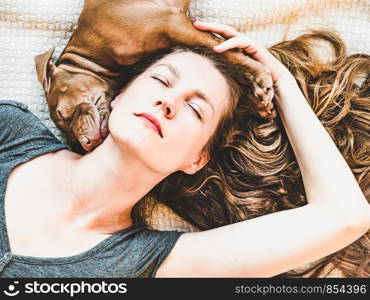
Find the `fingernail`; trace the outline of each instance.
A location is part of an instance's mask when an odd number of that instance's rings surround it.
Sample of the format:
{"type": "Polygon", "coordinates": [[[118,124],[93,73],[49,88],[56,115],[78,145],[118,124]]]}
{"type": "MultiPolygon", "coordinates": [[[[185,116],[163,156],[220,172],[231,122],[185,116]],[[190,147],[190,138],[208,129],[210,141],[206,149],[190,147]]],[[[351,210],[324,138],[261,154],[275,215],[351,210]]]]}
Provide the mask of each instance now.
{"type": "Polygon", "coordinates": [[[223,48],[220,46],[216,46],[212,49],[214,49],[214,51],[220,52],[218,51],[223,51],[223,48]]]}

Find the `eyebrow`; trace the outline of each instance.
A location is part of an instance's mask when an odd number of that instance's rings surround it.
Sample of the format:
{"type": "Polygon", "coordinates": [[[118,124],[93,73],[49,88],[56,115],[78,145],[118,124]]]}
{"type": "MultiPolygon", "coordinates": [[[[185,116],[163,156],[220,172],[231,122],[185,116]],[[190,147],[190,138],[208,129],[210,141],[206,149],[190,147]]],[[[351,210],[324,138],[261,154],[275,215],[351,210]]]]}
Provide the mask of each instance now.
{"type": "Polygon", "coordinates": [[[156,67],[163,66],[167,67],[175,76],[176,78],[180,78],[180,73],[178,69],[176,67],[169,64],[162,63],[157,65],[156,66],[156,67]]]}
{"type": "MultiPolygon", "coordinates": [[[[213,114],[215,114],[215,110],[209,98],[201,91],[197,89],[194,92],[195,95],[203,100],[210,105],[211,108],[213,112],[213,114]]],[[[181,77],[180,74],[179,70],[174,66],[169,64],[162,63],[157,65],[156,66],[156,67],[161,66],[167,67],[176,78],[178,79],[181,77]]]]}

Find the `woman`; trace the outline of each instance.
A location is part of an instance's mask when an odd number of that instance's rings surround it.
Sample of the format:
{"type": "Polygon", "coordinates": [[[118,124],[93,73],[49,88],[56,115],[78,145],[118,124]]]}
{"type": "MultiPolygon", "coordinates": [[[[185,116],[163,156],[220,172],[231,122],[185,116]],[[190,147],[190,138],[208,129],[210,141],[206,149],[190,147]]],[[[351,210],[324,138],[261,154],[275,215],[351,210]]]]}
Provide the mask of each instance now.
{"type": "MultiPolygon", "coordinates": [[[[236,124],[233,114],[238,106],[238,88],[232,77],[227,77],[221,67],[208,58],[190,51],[178,51],[162,57],[132,81],[112,103],[112,111],[109,122],[110,136],[91,153],[82,157],[69,151],[52,136],[40,122],[21,105],[14,102],[2,102],[0,106],[1,119],[1,164],[2,204],[5,217],[1,223],[2,277],[122,277],[155,276],[160,277],[273,276],[337,251],[359,238],[369,229],[370,208],[350,169],[311,109],[288,70],[262,47],[249,41],[227,26],[196,23],[197,29],[210,30],[231,38],[216,48],[218,52],[240,46],[271,70],[277,91],[276,105],[301,168],[308,202],[305,206],[202,232],[192,233],[164,232],[152,231],[132,222],[131,213],[134,206],[155,187],[160,188],[164,179],[179,172],[190,175],[195,174],[213,160],[211,155],[224,133],[236,124]],[[259,237],[267,234],[270,238],[261,241],[259,237]]],[[[269,103],[266,110],[274,113],[273,104],[269,103]]]]}

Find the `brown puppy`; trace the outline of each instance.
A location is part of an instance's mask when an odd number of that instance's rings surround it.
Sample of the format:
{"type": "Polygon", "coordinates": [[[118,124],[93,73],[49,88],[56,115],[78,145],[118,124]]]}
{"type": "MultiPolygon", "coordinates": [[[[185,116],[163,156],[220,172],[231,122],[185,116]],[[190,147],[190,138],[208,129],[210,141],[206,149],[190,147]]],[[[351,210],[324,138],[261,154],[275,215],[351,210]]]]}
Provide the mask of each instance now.
{"type": "MultiPolygon", "coordinates": [[[[78,141],[85,150],[89,151],[98,145],[108,134],[107,127],[111,101],[116,95],[121,87],[124,67],[132,65],[155,51],[180,44],[213,47],[220,43],[221,39],[210,33],[202,32],[194,28],[187,14],[190,0],[143,0],[139,1],[125,0],[85,0],[84,6],[78,21],[78,26],[55,65],[51,60],[54,48],[43,54],[36,56],[35,60],[38,78],[44,89],[52,119],[55,123],[65,134],[69,141],[78,141]]],[[[223,54],[231,63],[241,65],[245,67],[244,75],[253,89],[256,110],[261,116],[274,117],[266,113],[266,109],[260,102],[271,102],[273,95],[272,82],[270,74],[263,65],[243,54],[241,50],[228,51],[223,54]]]]}

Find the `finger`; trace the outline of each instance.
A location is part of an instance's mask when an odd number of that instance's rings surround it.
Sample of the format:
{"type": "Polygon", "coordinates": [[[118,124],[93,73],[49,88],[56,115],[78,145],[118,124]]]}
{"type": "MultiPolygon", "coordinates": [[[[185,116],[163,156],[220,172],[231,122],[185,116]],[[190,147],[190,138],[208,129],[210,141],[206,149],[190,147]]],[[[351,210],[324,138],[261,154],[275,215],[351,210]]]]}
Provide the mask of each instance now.
{"type": "Polygon", "coordinates": [[[225,41],[214,47],[214,49],[215,51],[220,53],[234,48],[243,48],[247,45],[246,44],[243,37],[239,37],[239,36],[237,37],[233,37],[225,41]]]}
{"type": "Polygon", "coordinates": [[[242,35],[237,30],[230,26],[222,24],[206,22],[196,21],[193,24],[196,28],[200,30],[211,31],[215,33],[219,34],[225,38],[230,38],[242,35]]]}
{"type": "Polygon", "coordinates": [[[225,41],[214,47],[214,50],[219,53],[235,48],[240,48],[250,55],[255,59],[267,66],[271,69],[278,63],[279,63],[273,55],[262,45],[258,42],[248,38],[243,35],[241,36],[234,37],[225,41]]]}
{"type": "Polygon", "coordinates": [[[230,49],[237,48],[241,48],[251,55],[256,55],[257,53],[264,54],[266,54],[264,52],[268,53],[266,49],[263,47],[257,42],[247,38],[248,37],[242,36],[238,36],[229,39],[221,43],[215,47],[213,48],[218,52],[222,52],[230,49]]]}

